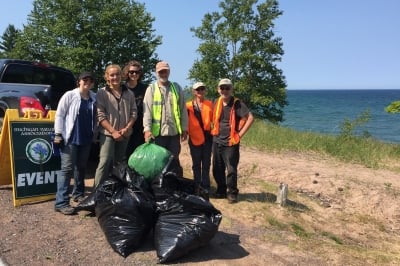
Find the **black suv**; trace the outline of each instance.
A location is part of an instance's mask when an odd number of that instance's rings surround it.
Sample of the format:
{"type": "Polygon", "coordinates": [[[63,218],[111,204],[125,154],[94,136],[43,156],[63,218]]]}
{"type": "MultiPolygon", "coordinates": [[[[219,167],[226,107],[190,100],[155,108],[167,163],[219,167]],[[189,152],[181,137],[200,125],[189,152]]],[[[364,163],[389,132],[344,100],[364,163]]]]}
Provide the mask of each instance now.
{"type": "Polygon", "coordinates": [[[48,64],[14,59],[0,59],[0,129],[2,126],[2,121],[4,117],[6,109],[11,108],[19,110],[21,117],[28,110],[36,109],[45,112],[46,106],[54,110],[57,108],[58,102],[62,95],[67,91],[76,87],[76,79],[72,72],[67,69],[48,64]]]}

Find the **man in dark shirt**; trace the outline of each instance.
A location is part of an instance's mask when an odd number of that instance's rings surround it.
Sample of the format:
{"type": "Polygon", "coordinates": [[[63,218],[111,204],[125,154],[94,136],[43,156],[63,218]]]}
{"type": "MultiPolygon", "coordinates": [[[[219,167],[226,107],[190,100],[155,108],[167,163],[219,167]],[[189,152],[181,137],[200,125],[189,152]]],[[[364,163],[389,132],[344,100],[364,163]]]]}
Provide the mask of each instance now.
{"type": "Polygon", "coordinates": [[[218,87],[218,91],[220,96],[216,101],[214,105],[213,118],[213,127],[212,131],[213,139],[213,175],[217,185],[217,190],[215,196],[219,198],[227,198],[229,203],[233,203],[237,202],[238,191],[237,184],[237,171],[239,160],[239,154],[240,140],[245,134],[253,123],[254,119],[252,114],[243,102],[233,96],[233,86],[231,81],[227,78],[220,80],[218,87]]]}

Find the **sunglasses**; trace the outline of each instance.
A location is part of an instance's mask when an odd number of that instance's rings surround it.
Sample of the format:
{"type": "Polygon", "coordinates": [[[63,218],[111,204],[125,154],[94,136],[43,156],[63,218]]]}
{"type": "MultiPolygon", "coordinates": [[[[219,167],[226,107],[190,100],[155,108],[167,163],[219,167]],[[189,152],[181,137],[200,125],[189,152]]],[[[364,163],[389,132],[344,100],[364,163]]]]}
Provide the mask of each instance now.
{"type": "Polygon", "coordinates": [[[229,86],[220,86],[220,88],[219,86],[220,90],[229,90],[232,88],[229,86]]]}
{"type": "Polygon", "coordinates": [[[141,73],[142,72],[138,71],[137,71],[132,70],[128,71],[128,74],[134,75],[132,74],[137,74],[137,75],[141,73]]]}
{"type": "Polygon", "coordinates": [[[199,87],[194,90],[198,91],[204,91],[207,89],[204,87],[199,87]]]}
{"type": "Polygon", "coordinates": [[[91,82],[94,80],[92,78],[86,77],[87,78],[83,78],[82,81],[87,82],[91,82]]]}

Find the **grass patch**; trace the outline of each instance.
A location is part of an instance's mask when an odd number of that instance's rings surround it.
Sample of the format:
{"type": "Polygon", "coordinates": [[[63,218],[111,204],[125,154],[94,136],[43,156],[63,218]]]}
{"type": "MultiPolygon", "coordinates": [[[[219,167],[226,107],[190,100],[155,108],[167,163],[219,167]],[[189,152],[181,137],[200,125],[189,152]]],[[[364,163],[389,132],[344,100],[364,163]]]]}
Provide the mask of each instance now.
{"type": "Polygon", "coordinates": [[[308,238],[312,235],[310,233],[306,232],[306,231],[303,227],[296,223],[292,223],[290,224],[293,231],[295,235],[301,238],[306,239],[304,238],[308,238]]]}
{"type": "Polygon", "coordinates": [[[341,245],[343,244],[343,241],[338,237],[331,233],[327,232],[322,232],[322,236],[326,237],[332,240],[338,244],[341,245]]]}
{"type": "Polygon", "coordinates": [[[268,216],[270,217],[267,217],[267,220],[270,225],[277,228],[281,230],[284,230],[288,228],[288,226],[284,223],[281,222],[276,219],[277,218],[272,217],[268,216]]]}
{"type": "Polygon", "coordinates": [[[242,141],[244,145],[267,151],[273,151],[277,152],[284,151],[307,152],[315,152],[332,156],[339,159],[344,162],[359,163],[372,168],[384,167],[389,168],[386,162],[392,162],[397,165],[390,167],[399,171],[400,147],[398,144],[385,143],[369,137],[360,137],[349,135],[341,135],[337,136],[325,134],[321,134],[310,132],[301,132],[277,125],[271,124],[260,120],[256,120],[251,128],[245,136],[242,141]]]}

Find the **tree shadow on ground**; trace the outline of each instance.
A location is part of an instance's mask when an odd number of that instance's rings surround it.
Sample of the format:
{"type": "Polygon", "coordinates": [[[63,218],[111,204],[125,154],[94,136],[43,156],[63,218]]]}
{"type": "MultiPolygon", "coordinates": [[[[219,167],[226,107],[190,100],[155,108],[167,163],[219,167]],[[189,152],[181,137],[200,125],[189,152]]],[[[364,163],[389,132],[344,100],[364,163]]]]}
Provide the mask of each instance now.
{"type": "MultiPolygon", "coordinates": [[[[277,199],[277,197],[275,194],[267,192],[262,192],[258,193],[239,193],[238,200],[239,201],[258,202],[275,203],[277,199]]],[[[305,205],[301,203],[297,202],[288,199],[287,198],[285,207],[290,207],[296,210],[303,211],[309,210],[309,208],[305,205]]]]}

